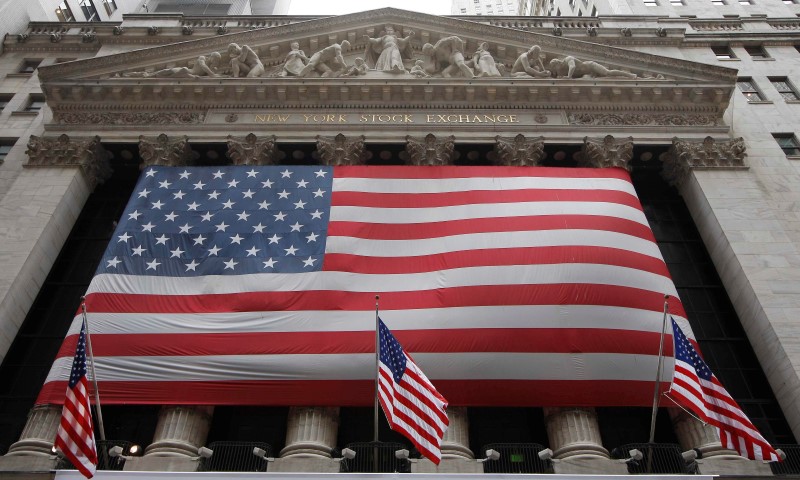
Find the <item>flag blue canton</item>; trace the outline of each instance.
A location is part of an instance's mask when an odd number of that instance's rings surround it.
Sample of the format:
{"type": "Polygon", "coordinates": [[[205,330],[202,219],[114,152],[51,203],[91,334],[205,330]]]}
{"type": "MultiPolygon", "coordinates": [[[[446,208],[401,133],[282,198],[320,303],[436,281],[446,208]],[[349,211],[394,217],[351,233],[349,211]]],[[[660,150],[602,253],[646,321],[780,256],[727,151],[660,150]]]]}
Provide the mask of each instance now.
{"type": "Polygon", "coordinates": [[[86,376],[87,372],[86,357],[86,332],[85,324],[83,324],[78,339],[78,341],[70,375],[69,383],[69,387],[73,389],[82,377],[86,376]]]}
{"type": "Polygon", "coordinates": [[[149,167],[144,170],[111,240],[97,273],[170,276],[234,275],[260,273],[290,273],[316,271],[322,267],[330,209],[333,171],[331,167],[309,166],[264,166],[244,167],[228,166],[224,167],[149,167]]]}
{"type": "Polygon", "coordinates": [[[712,377],[712,373],[707,365],[682,331],[678,326],[674,318],[671,318],[675,340],[676,350],[674,359],[682,361],[693,366],[699,377],[705,380],[710,381],[712,377]]]}
{"type": "Polygon", "coordinates": [[[403,375],[406,369],[407,360],[402,347],[385,324],[379,318],[379,337],[380,361],[390,369],[393,377],[396,382],[400,382],[403,375]]]}

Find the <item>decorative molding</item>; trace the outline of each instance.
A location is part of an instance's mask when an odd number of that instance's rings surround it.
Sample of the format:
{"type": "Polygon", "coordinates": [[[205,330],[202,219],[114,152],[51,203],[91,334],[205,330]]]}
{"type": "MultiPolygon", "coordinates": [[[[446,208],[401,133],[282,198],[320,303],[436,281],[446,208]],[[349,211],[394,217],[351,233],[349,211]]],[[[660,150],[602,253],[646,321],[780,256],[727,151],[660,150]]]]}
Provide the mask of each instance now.
{"type": "Polygon", "coordinates": [[[148,35],[153,36],[157,35],[161,32],[161,28],[157,26],[149,26],[147,30],[148,35]]]}
{"type": "Polygon", "coordinates": [[[662,114],[646,113],[638,114],[634,113],[626,114],[604,113],[568,113],[568,122],[573,125],[623,126],[716,126],[720,124],[720,118],[715,115],[685,114],[662,114]]]}
{"type": "Polygon", "coordinates": [[[198,112],[74,112],[54,111],[54,120],[60,124],[81,124],[104,125],[178,125],[198,124],[203,123],[206,114],[198,112]]]}
{"type": "Polygon", "coordinates": [[[161,166],[184,166],[188,164],[197,157],[197,153],[192,151],[188,143],[188,137],[183,136],[176,140],[170,140],[166,134],[161,134],[157,137],[147,137],[143,135],[139,136],[139,150],[144,166],[160,165],[161,166]]]}
{"type": "Polygon", "coordinates": [[[21,34],[20,34],[16,36],[17,43],[25,43],[29,38],[29,34],[25,33],[21,34]]]}
{"type": "Polygon", "coordinates": [[[244,137],[229,135],[227,139],[228,150],[227,155],[235,165],[239,166],[246,165],[274,165],[277,161],[277,156],[276,137],[273,135],[264,140],[259,141],[255,134],[251,133],[244,137]]]}
{"type": "Polygon", "coordinates": [[[125,30],[125,28],[121,26],[117,25],[118,26],[114,26],[112,31],[113,35],[118,36],[123,34],[125,30]]]}
{"type": "Polygon", "coordinates": [[[229,31],[228,27],[223,25],[224,26],[219,26],[217,29],[217,34],[220,35],[224,35],[229,33],[229,31]]]}
{"type": "Polygon", "coordinates": [[[620,34],[624,37],[632,37],[632,31],[630,27],[624,27],[620,29],[620,34]]]}
{"type": "Polygon", "coordinates": [[[407,163],[411,165],[420,166],[434,166],[449,165],[453,164],[454,156],[454,143],[455,137],[451,135],[438,140],[434,134],[429,134],[421,139],[415,138],[411,136],[406,136],[407,146],[406,144],[407,163]]]}
{"type": "Polygon", "coordinates": [[[584,137],[584,143],[580,151],[575,156],[580,167],[605,168],[618,167],[626,170],[630,170],[630,163],[633,153],[633,138],[629,137],[618,140],[611,135],[608,135],[603,138],[596,138],[584,137]]]}
{"type": "Polygon", "coordinates": [[[194,28],[191,26],[183,26],[182,29],[182,34],[188,36],[193,34],[194,32],[194,28]]]}
{"type": "Polygon", "coordinates": [[[51,43],[58,43],[61,41],[62,37],[61,33],[55,32],[51,33],[50,33],[49,37],[51,43]]]}
{"type": "Polygon", "coordinates": [[[80,167],[85,174],[92,188],[108,179],[112,172],[109,161],[109,154],[101,145],[99,136],[88,138],[71,138],[65,134],[55,137],[42,137],[31,135],[26,153],[30,157],[24,167],[80,167]]]}
{"type": "Polygon", "coordinates": [[[365,137],[362,135],[357,137],[353,140],[348,141],[344,134],[340,133],[334,137],[317,136],[317,149],[324,164],[332,166],[351,165],[362,165],[366,162],[368,154],[365,148],[365,137]]]}
{"type": "Polygon", "coordinates": [[[84,43],[92,43],[96,41],[97,37],[96,33],[93,31],[89,31],[91,32],[86,32],[82,34],[81,41],[84,43]]]}
{"type": "Polygon", "coordinates": [[[742,137],[717,142],[714,138],[709,136],[701,141],[684,140],[674,137],[670,149],[659,157],[663,164],[662,176],[672,185],[680,187],[688,178],[692,169],[722,168],[727,169],[748,169],[745,163],[746,147],[742,137]]]}
{"type": "Polygon", "coordinates": [[[520,134],[515,137],[505,137],[495,136],[496,143],[490,159],[497,165],[512,166],[537,166],[547,155],[544,151],[544,136],[527,139],[524,135],[520,134]]]}

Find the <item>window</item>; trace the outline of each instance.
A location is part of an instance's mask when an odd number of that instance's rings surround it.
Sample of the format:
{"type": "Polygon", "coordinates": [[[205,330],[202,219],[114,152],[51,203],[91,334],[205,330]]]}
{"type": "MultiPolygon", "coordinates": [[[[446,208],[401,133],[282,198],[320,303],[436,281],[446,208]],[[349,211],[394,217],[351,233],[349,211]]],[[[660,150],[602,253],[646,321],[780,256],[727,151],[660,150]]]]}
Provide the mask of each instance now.
{"type": "Polygon", "coordinates": [[[113,14],[113,12],[117,10],[117,6],[115,0],[102,0],[104,6],[107,13],[109,17],[113,14]]]}
{"type": "Polygon", "coordinates": [[[38,67],[42,61],[41,59],[25,59],[19,68],[18,73],[32,74],[38,67]]]}
{"type": "Polygon", "coordinates": [[[645,6],[658,6],[657,0],[643,0],[645,6]]]}
{"type": "Polygon", "coordinates": [[[670,4],[673,6],[682,6],[684,5],[683,0],[670,0],[670,4]]]}
{"type": "Polygon", "coordinates": [[[754,5],[753,0],[738,0],[738,3],[741,5],[754,5]]]}
{"type": "Polygon", "coordinates": [[[725,0],[711,0],[712,5],[721,6],[727,5],[726,4],[725,0]]]}
{"type": "Polygon", "coordinates": [[[797,1],[795,0],[782,0],[784,4],[788,5],[792,5],[797,3],[797,1]]]}
{"type": "Polygon", "coordinates": [[[465,8],[461,8],[460,10],[462,14],[466,14],[467,13],[467,9],[465,8]]]}
{"type": "Polygon", "coordinates": [[[2,111],[9,103],[13,97],[13,95],[9,94],[2,94],[4,95],[0,95],[0,111],[2,111]]]}
{"type": "Polygon", "coordinates": [[[598,16],[598,12],[595,5],[594,7],[593,5],[592,10],[591,16],[596,17],[598,16]]]}
{"type": "Polygon", "coordinates": [[[773,134],[773,136],[780,147],[784,152],[786,156],[800,156],[800,143],[792,133],[781,133],[779,134],[773,134]]]}
{"type": "Polygon", "coordinates": [[[789,101],[796,101],[800,100],[800,97],[797,92],[792,85],[791,85],[786,77],[768,77],[770,81],[776,90],[780,93],[784,100],[789,101]]]}
{"type": "Polygon", "coordinates": [[[762,46],[758,45],[756,46],[745,46],[744,48],[747,53],[753,58],[759,59],[770,58],[766,51],[762,46]]]}
{"type": "Polygon", "coordinates": [[[93,0],[80,0],[79,5],[84,14],[87,21],[100,21],[98,13],[94,5],[93,0]]]}
{"type": "Polygon", "coordinates": [[[16,140],[0,140],[0,164],[2,164],[13,146],[16,140]]]}
{"type": "Polygon", "coordinates": [[[727,46],[712,46],[711,48],[713,52],[718,60],[727,60],[736,58],[731,49],[727,46]]]}
{"type": "Polygon", "coordinates": [[[757,102],[761,102],[765,100],[763,96],[754,83],[751,78],[747,77],[742,77],[737,80],[737,87],[741,92],[747,99],[748,103],[757,102]]]}
{"type": "Polygon", "coordinates": [[[56,8],[56,14],[60,21],[65,22],[72,22],[76,20],[69,6],[65,0],[56,8]]]}
{"type": "Polygon", "coordinates": [[[31,113],[38,113],[44,107],[45,103],[45,99],[43,95],[33,94],[35,95],[31,95],[28,103],[25,107],[23,111],[31,113]]]}
{"type": "Polygon", "coordinates": [[[74,61],[77,59],[75,58],[57,58],[54,63],[55,64],[63,63],[67,62],[74,61]]]}

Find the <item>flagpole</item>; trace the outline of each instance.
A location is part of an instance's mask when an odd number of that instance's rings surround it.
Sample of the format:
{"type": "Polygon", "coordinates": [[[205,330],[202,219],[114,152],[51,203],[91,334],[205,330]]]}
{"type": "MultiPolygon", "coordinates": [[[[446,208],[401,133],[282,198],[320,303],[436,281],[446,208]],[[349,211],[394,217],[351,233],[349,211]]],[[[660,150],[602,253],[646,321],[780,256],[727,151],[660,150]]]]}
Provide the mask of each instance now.
{"type": "Polygon", "coordinates": [[[378,457],[379,427],[379,377],[380,373],[379,360],[380,351],[379,346],[379,295],[375,295],[375,384],[374,407],[374,431],[373,440],[374,444],[373,453],[374,472],[378,473],[378,468],[379,464],[378,457]]]}
{"type": "MultiPolygon", "coordinates": [[[[670,295],[666,294],[664,296],[664,311],[660,338],[659,349],[657,372],[654,390],[653,406],[652,410],[650,430],[650,434],[648,442],[650,444],[654,444],[656,422],[657,412],[659,400],[660,380],[662,370],[663,356],[663,348],[669,308],[668,300],[670,295]]],[[[652,460],[652,450],[648,456],[648,472],[650,471],[650,467],[652,460]]]]}
{"type": "Polygon", "coordinates": [[[87,311],[85,303],[85,297],[81,297],[81,302],[82,318],[84,323],[86,334],[86,341],[90,362],[89,361],[94,388],[95,408],[97,414],[99,435],[101,442],[106,440],[100,400],[98,384],[95,369],[95,365],[92,348],[88,321],[87,316],[87,311]]]}

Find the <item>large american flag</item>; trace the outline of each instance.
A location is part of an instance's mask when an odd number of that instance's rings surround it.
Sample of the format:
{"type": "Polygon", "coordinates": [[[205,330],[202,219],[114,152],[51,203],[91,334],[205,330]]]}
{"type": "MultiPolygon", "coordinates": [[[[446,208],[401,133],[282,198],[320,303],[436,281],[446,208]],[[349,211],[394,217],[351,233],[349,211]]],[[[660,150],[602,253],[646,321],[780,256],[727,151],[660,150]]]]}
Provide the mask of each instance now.
{"type": "MultiPolygon", "coordinates": [[[[374,294],[380,294],[382,312],[396,311],[394,333],[452,405],[647,405],[652,403],[664,294],[671,295],[670,311],[683,318],[685,314],[627,172],[620,169],[493,167],[416,167],[226,166],[185,168],[151,167],[145,168],[86,295],[98,376],[105,403],[317,405],[371,405],[374,392],[374,294]]],[[[60,403],[68,376],[69,362],[81,325],[77,318],[40,394],[39,403],[60,403]]]]}
{"type": "Polygon", "coordinates": [[[446,412],[447,400],[441,395],[402,347],[382,320],[378,319],[379,358],[378,385],[379,400],[388,422],[392,429],[405,435],[417,448],[420,453],[438,466],[441,459],[441,444],[449,422],[446,412]]]}
{"type": "Polygon", "coordinates": [[[86,360],[86,332],[85,323],[81,321],[81,327],[71,369],[60,421],[54,445],[86,478],[92,478],[96,470],[96,466],[98,462],[89,397],[86,360]]]}
{"type": "Polygon", "coordinates": [[[736,450],[740,455],[752,459],[771,461],[779,461],[778,454],[763,437],[712,372],[673,318],[672,324],[675,352],[674,374],[670,390],[666,393],[668,397],[695,413],[701,420],[717,428],[723,447],[736,450]]]}

